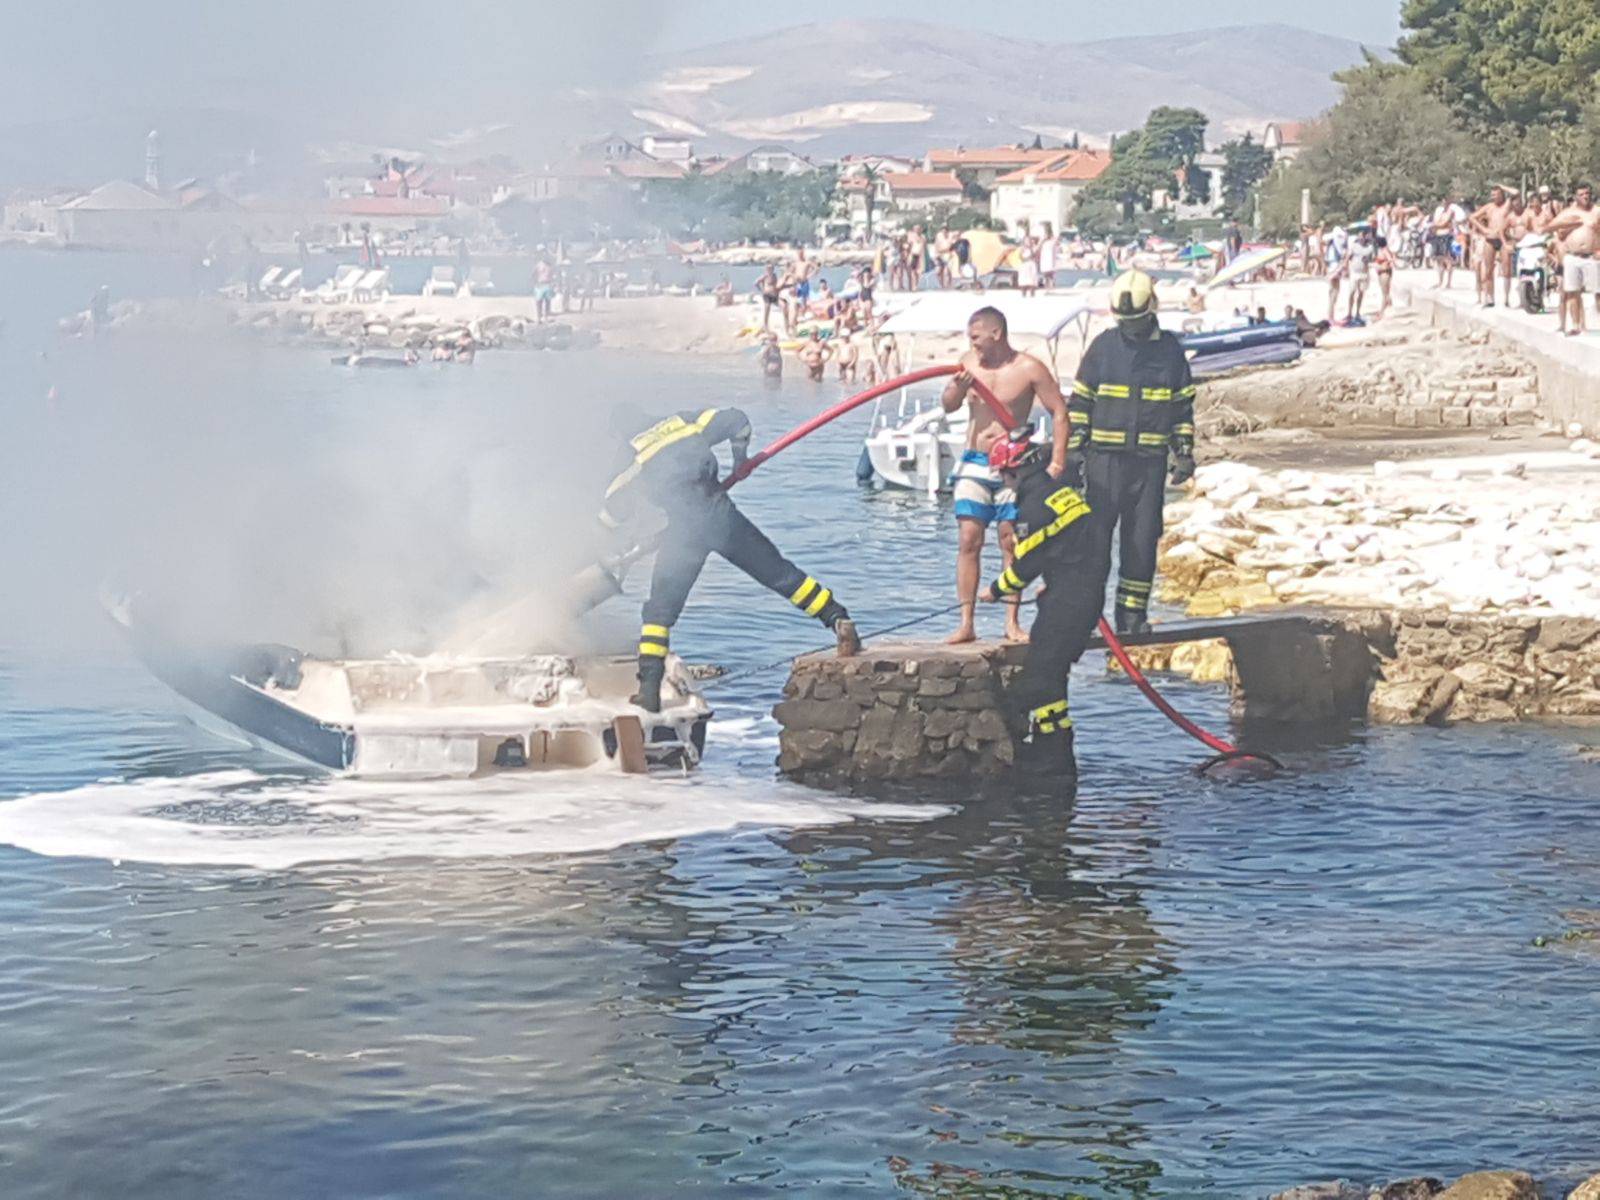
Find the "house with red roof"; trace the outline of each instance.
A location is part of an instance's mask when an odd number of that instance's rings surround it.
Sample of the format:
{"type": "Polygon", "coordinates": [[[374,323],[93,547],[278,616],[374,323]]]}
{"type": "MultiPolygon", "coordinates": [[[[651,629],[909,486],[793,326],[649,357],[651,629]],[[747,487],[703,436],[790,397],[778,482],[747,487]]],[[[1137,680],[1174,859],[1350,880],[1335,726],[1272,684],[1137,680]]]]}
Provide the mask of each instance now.
{"type": "Polygon", "coordinates": [[[970,148],[960,146],[953,148],[931,149],[925,155],[923,165],[925,170],[932,172],[944,171],[957,172],[986,189],[992,189],[1000,177],[1020,169],[1050,161],[1064,153],[1063,148],[1051,149],[1017,146],[970,148]]]}
{"type": "Polygon", "coordinates": [[[1292,162],[1302,150],[1309,130],[1310,123],[1300,121],[1268,122],[1260,142],[1273,156],[1275,162],[1292,162]]]}
{"type": "Polygon", "coordinates": [[[990,195],[990,215],[1012,233],[1041,232],[1046,225],[1055,234],[1070,225],[1078,194],[1111,165],[1111,154],[1106,149],[1053,150],[1050,157],[1023,165],[997,177],[990,195]]]}

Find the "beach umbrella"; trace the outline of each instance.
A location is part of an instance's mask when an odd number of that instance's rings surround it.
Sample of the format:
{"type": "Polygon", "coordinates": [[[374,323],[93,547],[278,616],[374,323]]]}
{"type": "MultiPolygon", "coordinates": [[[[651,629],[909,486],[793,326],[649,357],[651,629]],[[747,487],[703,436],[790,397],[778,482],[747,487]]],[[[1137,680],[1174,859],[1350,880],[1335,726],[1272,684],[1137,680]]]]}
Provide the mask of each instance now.
{"type": "Polygon", "coordinates": [[[1184,248],[1177,256],[1181,261],[1193,262],[1205,258],[1214,257],[1215,251],[1201,244],[1194,244],[1184,248]]]}

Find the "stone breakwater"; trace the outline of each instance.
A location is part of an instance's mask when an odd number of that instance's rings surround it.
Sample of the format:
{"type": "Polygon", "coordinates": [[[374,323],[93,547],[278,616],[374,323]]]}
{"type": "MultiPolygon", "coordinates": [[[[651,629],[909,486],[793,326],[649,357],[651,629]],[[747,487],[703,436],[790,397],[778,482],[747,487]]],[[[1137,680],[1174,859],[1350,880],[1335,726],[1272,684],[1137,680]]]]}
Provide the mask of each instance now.
{"type": "Polygon", "coordinates": [[[597,345],[599,336],[564,323],[539,323],[523,313],[489,311],[458,315],[440,312],[437,307],[399,308],[297,305],[282,303],[251,306],[234,312],[235,323],[243,329],[282,341],[301,341],[336,348],[376,350],[386,349],[426,351],[436,346],[454,345],[469,337],[479,349],[506,348],[563,350],[597,345]]]}
{"type": "Polygon", "coordinates": [[[1442,1180],[1428,1176],[1411,1177],[1365,1188],[1343,1180],[1299,1186],[1273,1194],[1269,1200],[1537,1200],[1541,1197],[1565,1196],[1566,1200],[1600,1200],[1600,1175],[1592,1176],[1569,1191],[1563,1191],[1546,1186],[1543,1190],[1532,1176],[1524,1172],[1509,1170],[1486,1170],[1465,1175],[1446,1186],[1442,1180]]]}
{"type": "Polygon", "coordinates": [[[1600,618],[1600,473],[1594,466],[1600,447],[1580,439],[1568,451],[1402,466],[1381,462],[1363,472],[1264,471],[1238,462],[1210,464],[1197,471],[1193,499],[1170,506],[1161,564],[1164,595],[1185,602],[1192,616],[1212,616],[1275,604],[1315,605],[1600,618]]]}

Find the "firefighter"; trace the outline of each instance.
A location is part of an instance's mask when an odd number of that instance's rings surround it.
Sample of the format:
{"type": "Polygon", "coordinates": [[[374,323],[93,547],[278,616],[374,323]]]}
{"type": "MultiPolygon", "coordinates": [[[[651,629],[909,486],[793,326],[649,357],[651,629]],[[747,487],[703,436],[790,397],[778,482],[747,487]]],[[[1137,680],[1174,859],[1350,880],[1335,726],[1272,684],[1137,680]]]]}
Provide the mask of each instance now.
{"type": "MultiPolygon", "coordinates": [[[[664,518],[648,597],[643,606],[638,669],[639,691],[632,701],[650,712],[660,712],[660,694],[672,625],[677,621],[708,554],[714,551],[835,633],[841,655],[854,654],[860,647],[854,624],[831,590],[788,561],[769,539],[731,503],[718,478],[718,463],[713,447],[729,442],[735,471],[747,460],[752,429],[746,415],[735,407],[682,411],[633,434],[621,447],[600,517],[602,525],[617,534],[640,521],[642,504],[654,507],[664,518]]],[[[616,413],[624,435],[640,423],[627,409],[616,413]]]]}
{"type": "Polygon", "coordinates": [[[1023,426],[989,449],[989,463],[1017,493],[1018,519],[1014,560],[979,597],[987,603],[1019,595],[1031,581],[1043,577],[1045,588],[1038,598],[1038,613],[1030,631],[1025,666],[1011,693],[1016,727],[1022,735],[1017,764],[1020,772],[1052,791],[1070,793],[1076,782],[1073,723],[1069,710],[1068,684],[1071,667],[1081,656],[1100,617],[1109,567],[1108,548],[1093,526],[1089,505],[1080,490],[1051,476],[1046,469],[1048,447],[1032,440],[1032,426],[1023,426]]]}
{"type": "Polygon", "coordinates": [[[1151,276],[1136,270],[1123,273],[1113,283],[1110,306],[1117,326],[1098,335],[1081,359],[1068,407],[1071,429],[1068,479],[1084,479],[1095,514],[1094,526],[1108,555],[1115,530],[1120,522],[1119,575],[1115,604],[1115,623],[1118,633],[1148,632],[1147,614],[1163,525],[1164,494],[1171,454],[1170,482],[1180,485],[1194,475],[1193,381],[1179,338],[1157,325],[1158,304],[1151,276]]]}

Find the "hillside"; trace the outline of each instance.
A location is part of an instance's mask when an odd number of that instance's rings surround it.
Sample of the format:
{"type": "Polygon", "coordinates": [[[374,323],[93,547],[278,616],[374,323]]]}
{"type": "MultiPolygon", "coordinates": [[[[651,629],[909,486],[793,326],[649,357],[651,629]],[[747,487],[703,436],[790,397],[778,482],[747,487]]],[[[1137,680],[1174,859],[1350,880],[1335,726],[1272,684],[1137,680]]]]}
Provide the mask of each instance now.
{"type": "Polygon", "coordinates": [[[1337,98],[1330,73],[1361,61],[1360,44],[1283,25],[1261,25],[1080,43],[1026,41],[948,27],[904,22],[844,21],[808,25],[650,60],[646,81],[619,98],[630,111],[608,115],[691,133],[708,144],[788,141],[824,155],[852,149],[915,151],[933,144],[1066,136],[1074,130],[1094,142],[1139,123],[1156,104],[1194,105],[1213,117],[1213,135],[1258,128],[1268,119],[1313,116],[1337,98]]]}

